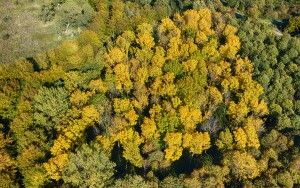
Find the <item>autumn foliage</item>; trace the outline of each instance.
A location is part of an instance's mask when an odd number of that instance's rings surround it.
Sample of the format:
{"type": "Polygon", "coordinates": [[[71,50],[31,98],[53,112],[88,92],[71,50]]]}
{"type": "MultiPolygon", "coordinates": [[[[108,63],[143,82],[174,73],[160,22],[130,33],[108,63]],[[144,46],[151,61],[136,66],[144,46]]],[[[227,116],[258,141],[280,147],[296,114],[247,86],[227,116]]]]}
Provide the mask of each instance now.
{"type": "MultiPolygon", "coordinates": [[[[126,5],[112,0],[113,14],[106,14],[109,8],[106,3],[98,5],[98,13],[104,16],[102,21],[96,17],[92,26],[93,30],[83,31],[78,39],[66,41],[58,47],[34,58],[0,66],[0,82],[3,87],[0,90],[0,117],[9,123],[11,133],[6,136],[0,133],[0,161],[5,161],[5,165],[0,164],[1,178],[8,182],[15,178],[16,163],[26,187],[36,187],[60,185],[84,187],[154,187],[175,185],[172,187],[224,187],[226,182],[233,181],[248,183],[258,177],[263,173],[272,174],[268,166],[276,166],[277,156],[275,150],[286,150],[292,143],[280,133],[274,132],[268,137],[261,139],[266,117],[269,113],[267,102],[262,98],[265,88],[253,79],[254,68],[249,58],[239,54],[241,43],[237,33],[238,29],[224,21],[218,25],[213,22],[218,16],[207,8],[185,11],[151,23],[146,19],[135,27],[131,27],[130,23],[122,23],[122,11],[126,10],[126,5]],[[125,31],[105,39],[109,32],[100,27],[105,22],[110,23],[112,32],[120,24],[125,31]],[[15,138],[16,153],[7,154],[6,149],[11,144],[11,137],[15,138]],[[273,137],[281,141],[279,145],[272,145],[273,137]],[[188,163],[185,168],[178,167],[183,162],[188,163]],[[178,178],[170,174],[182,173],[178,178]],[[219,156],[211,159],[211,153],[219,156]]],[[[289,168],[292,174],[277,173],[278,178],[298,178],[299,159],[295,158],[289,168]]],[[[146,4],[144,8],[149,11],[146,4]]]]}

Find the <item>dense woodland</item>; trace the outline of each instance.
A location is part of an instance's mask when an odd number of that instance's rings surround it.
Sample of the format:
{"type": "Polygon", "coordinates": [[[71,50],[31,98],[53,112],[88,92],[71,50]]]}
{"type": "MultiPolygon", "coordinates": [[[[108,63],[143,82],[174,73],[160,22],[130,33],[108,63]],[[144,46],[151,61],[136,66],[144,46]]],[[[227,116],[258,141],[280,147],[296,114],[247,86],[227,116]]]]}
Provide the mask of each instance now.
{"type": "Polygon", "coordinates": [[[15,0],[5,5],[16,11],[16,15],[1,10],[0,47],[0,93],[0,188],[19,187],[34,188],[45,187],[80,187],[99,188],[103,187],[146,188],[273,187],[300,187],[300,2],[295,0],[86,0],[15,0]],[[29,10],[35,10],[29,14],[37,25],[30,29],[21,25],[14,31],[14,26],[29,10]],[[17,7],[23,7],[23,14],[16,17],[21,11],[17,7]]]}

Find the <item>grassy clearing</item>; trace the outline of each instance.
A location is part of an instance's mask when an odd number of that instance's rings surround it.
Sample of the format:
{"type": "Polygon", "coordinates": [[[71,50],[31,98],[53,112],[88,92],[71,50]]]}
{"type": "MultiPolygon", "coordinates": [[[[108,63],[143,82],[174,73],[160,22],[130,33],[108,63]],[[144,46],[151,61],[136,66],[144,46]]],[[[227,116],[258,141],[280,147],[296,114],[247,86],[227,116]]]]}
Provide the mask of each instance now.
{"type": "Polygon", "coordinates": [[[63,28],[59,26],[58,20],[54,20],[46,23],[41,21],[39,17],[42,5],[47,2],[44,0],[27,0],[21,2],[13,1],[0,0],[0,63],[9,63],[18,59],[33,56],[38,53],[54,47],[62,40],[76,36],[78,30],[70,35],[66,35],[63,28]]]}

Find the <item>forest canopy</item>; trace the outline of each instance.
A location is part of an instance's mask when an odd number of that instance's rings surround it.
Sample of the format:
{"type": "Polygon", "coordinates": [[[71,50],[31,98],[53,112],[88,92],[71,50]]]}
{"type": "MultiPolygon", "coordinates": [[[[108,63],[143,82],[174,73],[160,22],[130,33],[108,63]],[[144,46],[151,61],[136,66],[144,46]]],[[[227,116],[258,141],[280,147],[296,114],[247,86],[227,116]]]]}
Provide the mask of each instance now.
{"type": "Polygon", "coordinates": [[[300,100],[299,81],[300,45],[297,3],[280,0],[274,1],[216,1],[128,0],[54,0],[41,6],[39,17],[43,22],[57,23],[60,28],[84,28],[71,38],[67,38],[57,46],[15,61],[0,64],[0,187],[152,187],[188,187],[291,187],[300,186],[300,100]],[[287,19],[286,25],[278,27],[279,19],[287,19]],[[277,22],[267,16],[274,12],[277,22]]]}

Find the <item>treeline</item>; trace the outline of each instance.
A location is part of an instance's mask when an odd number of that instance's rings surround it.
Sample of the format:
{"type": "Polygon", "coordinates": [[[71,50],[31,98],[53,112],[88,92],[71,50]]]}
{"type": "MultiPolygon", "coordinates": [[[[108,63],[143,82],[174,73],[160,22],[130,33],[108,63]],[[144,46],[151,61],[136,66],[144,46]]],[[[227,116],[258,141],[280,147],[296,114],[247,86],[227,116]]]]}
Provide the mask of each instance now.
{"type": "MultiPolygon", "coordinates": [[[[236,6],[233,1],[185,1],[163,0],[158,1],[144,0],[129,1],[117,0],[90,0],[90,4],[96,12],[87,30],[83,31],[77,39],[66,41],[56,48],[27,59],[0,65],[0,162],[0,187],[167,187],[291,187],[300,186],[300,96],[299,86],[300,40],[288,31],[277,31],[273,25],[256,16],[249,14],[243,19],[236,17],[236,10],[247,9],[250,1],[242,1],[236,6]]],[[[56,14],[50,12],[59,9],[56,0],[43,16],[48,20],[55,19],[56,14]]],[[[296,3],[277,0],[277,2],[291,8],[296,3]]],[[[261,1],[251,1],[251,6],[260,5],[261,1]]],[[[265,15],[263,8],[258,7],[257,11],[265,15]]],[[[70,15],[77,13],[70,9],[70,15]]]]}

